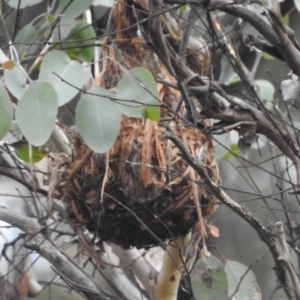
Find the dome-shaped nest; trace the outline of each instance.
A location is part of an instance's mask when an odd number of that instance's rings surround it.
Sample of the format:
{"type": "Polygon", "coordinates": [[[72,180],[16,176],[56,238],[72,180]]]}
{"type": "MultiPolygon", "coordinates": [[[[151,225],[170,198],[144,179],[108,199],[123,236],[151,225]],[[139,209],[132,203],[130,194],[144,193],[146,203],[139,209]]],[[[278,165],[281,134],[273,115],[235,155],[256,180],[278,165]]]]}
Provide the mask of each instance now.
{"type": "MultiPolygon", "coordinates": [[[[194,126],[185,126],[179,117],[173,120],[173,114],[163,106],[161,110],[162,121],[157,123],[153,121],[123,116],[120,133],[115,143],[108,153],[100,155],[92,152],[82,141],[75,131],[73,135],[75,147],[73,157],[66,162],[64,171],[60,176],[59,183],[56,188],[57,196],[68,204],[70,221],[85,227],[90,231],[97,234],[104,241],[108,241],[127,247],[135,246],[139,248],[157,245],[164,240],[186,234],[199,219],[216,210],[216,199],[206,193],[199,183],[199,176],[178,154],[179,150],[173,143],[162,136],[164,120],[169,120],[169,125],[174,129],[174,133],[185,143],[192,155],[197,156],[202,146],[205,150],[207,174],[219,185],[218,169],[214,156],[214,144],[210,137],[194,126]]],[[[176,80],[168,73],[164,66],[157,62],[152,51],[141,36],[137,36],[136,29],[119,32],[115,38],[115,43],[104,46],[102,70],[96,80],[99,85],[113,90],[121,78],[124,68],[145,67],[150,70],[155,78],[176,84],[176,80]]],[[[117,20],[114,30],[118,30],[136,23],[130,7],[119,2],[112,10],[112,20],[117,20]]],[[[180,99],[180,93],[169,85],[158,83],[159,98],[174,111],[180,99]]],[[[202,50],[196,51],[189,49],[193,53],[192,62],[197,61],[198,65],[209,65],[209,53],[202,50]]],[[[179,112],[179,116],[185,116],[185,110],[183,106],[179,112]]],[[[198,69],[201,75],[205,75],[205,70],[198,69]]],[[[207,120],[204,127],[210,124],[207,120]]],[[[203,49],[199,44],[197,49],[203,49]]]]}
{"type": "MultiPolygon", "coordinates": [[[[178,148],[160,134],[166,129],[158,123],[146,120],[123,117],[121,132],[113,147],[108,154],[100,155],[94,153],[77,137],[74,158],[65,164],[65,170],[56,189],[62,200],[69,204],[69,216],[72,221],[84,226],[91,232],[97,232],[99,237],[104,241],[109,241],[126,247],[135,246],[139,248],[157,245],[163,240],[187,233],[198,220],[197,210],[193,198],[197,196],[202,208],[202,217],[216,210],[216,199],[210,196],[196,183],[200,178],[178,153],[178,148]]],[[[219,181],[218,170],[214,157],[214,146],[209,137],[189,125],[188,127],[176,127],[176,135],[184,140],[193,154],[197,155],[200,147],[206,144],[206,166],[208,174],[218,183],[219,181]]]]}

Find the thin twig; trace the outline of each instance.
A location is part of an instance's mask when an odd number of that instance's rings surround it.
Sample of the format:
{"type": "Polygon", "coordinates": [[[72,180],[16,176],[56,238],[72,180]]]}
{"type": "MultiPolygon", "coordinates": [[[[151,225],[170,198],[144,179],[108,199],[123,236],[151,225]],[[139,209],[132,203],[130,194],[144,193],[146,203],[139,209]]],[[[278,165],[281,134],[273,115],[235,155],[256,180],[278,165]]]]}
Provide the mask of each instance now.
{"type": "Polygon", "coordinates": [[[280,259],[280,253],[276,245],[274,235],[269,231],[255,218],[241,206],[232,199],[219,187],[208,176],[205,168],[201,162],[196,158],[191,155],[188,149],[184,144],[178,137],[174,135],[170,127],[166,123],[166,129],[168,130],[163,133],[164,137],[172,141],[179,149],[184,160],[197,171],[201,178],[201,182],[205,184],[210,194],[214,195],[220,202],[224,204],[237,214],[249,224],[258,234],[261,240],[266,243],[272,255],[276,265],[275,271],[280,282],[287,295],[289,300],[295,300],[293,284],[291,281],[287,267],[284,265],[280,259]]]}
{"type": "Polygon", "coordinates": [[[277,237],[280,243],[283,253],[278,259],[282,260],[287,268],[292,281],[295,293],[296,299],[299,300],[300,298],[300,284],[298,276],[295,270],[291,261],[291,259],[288,247],[285,237],[284,230],[282,222],[277,222],[276,225],[276,229],[277,237]]]}

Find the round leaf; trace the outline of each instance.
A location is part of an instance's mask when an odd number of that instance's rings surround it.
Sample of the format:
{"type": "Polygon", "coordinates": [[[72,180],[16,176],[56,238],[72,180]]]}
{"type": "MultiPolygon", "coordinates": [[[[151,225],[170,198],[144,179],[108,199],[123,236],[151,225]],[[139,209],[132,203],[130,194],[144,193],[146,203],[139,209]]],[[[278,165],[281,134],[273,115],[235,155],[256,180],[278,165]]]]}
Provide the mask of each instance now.
{"type": "Polygon", "coordinates": [[[25,25],[18,33],[15,39],[16,44],[15,46],[17,50],[20,57],[24,56],[26,54],[30,54],[35,52],[38,46],[39,45],[31,45],[36,39],[39,35],[39,31],[34,27],[32,23],[28,23],[30,24],[25,25]]]}
{"type": "Polygon", "coordinates": [[[16,65],[15,61],[13,60],[9,60],[5,62],[3,64],[2,62],[2,67],[7,70],[12,70],[16,65]]]}
{"type": "MultiPolygon", "coordinates": [[[[99,96],[88,94],[84,95],[76,107],[76,124],[79,132],[86,144],[94,151],[99,153],[103,153],[109,150],[114,143],[119,133],[121,119],[121,115],[115,103],[109,99],[100,95],[109,96],[109,92],[95,85],[88,92],[99,95],[99,96]]],[[[110,94],[113,98],[114,95],[110,94]]]]}
{"type": "Polygon", "coordinates": [[[72,48],[67,50],[68,55],[73,59],[78,59],[83,61],[88,62],[92,61],[94,54],[94,41],[96,34],[93,27],[85,21],[81,21],[73,28],[69,34],[70,38],[68,40],[73,41],[67,43],[66,46],[72,48]]]}
{"type": "Polygon", "coordinates": [[[50,52],[44,57],[41,67],[39,76],[39,80],[46,81],[51,83],[55,89],[58,96],[59,106],[60,106],[68,102],[77,94],[79,89],[81,89],[85,82],[86,74],[84,69],[81,64],[75,61],[71,61],[67,54],[61,51],[55,50],[50,52]],[[56,74],[57,74],[67,82],[62,81],[56,74]],[[75,85],[78,89],[74,87],[75,85]]]}
{"type": "Polygon", "coordinates": [[[0,140],[6,135],[10,128],[12,122],[13,114],[13,107],[8,93],[3,85],[1,85],[0,88],[0,140]]]}
{"type": "Polygon", "coordinates": [[[229,290],[228,292],[228,296],[232,296],[232,295],[236,290],[238,286],[238,290],[236,294],[235,292],[234,298],[238,300],[259,299],[258,295],[260,295],[260,290],[255,277],[254,273],[250,270],[244,265],[237,262],[232,261],[228,261],[225,265],[225,271],[227,275],[228,281],[229,290]],[[242,280],[241,284],[239,285],[240,280],[243,275],[246,275],[242,280]]]}
{"type": "Polygon", "coordinates": [[[195,300],[204,300],[202,299],[212,300],[227,299],[227,293],[228,287],[227,278],[222,263],[216,258],[212,256],[210,257],[203,257],[197,261],[191,273],[191,282],[194,296],[195,300]]]}
{"type": "Polygon", "coordinates": [[[70,3],[70,0],[59,0],[59,4],[57,9],[56,11],[56,15],[59,15],[66,7],[66,9],[63,13],[63,17],[60,24],[64,25],[68,23],[70,23],[76,18],[85,12],[90,6],[93,2],[93,0],[72,0],[72,3],[70,3]]]}
{"type": "Polygon", "coordinates": [[[138,117],[147,118],[156,121],[160,121],[160,111],[158,99],[158,93],[156,83],[151,73],[147,69],[143,68],[137,68],[135,69],[126,71],[118,87],[118,91],[116,97],[123,100],[118,101],[118,106],[121,112],[126,115],[130,117],[138,117]]]}
{"type": "Polygon", "coordinates": [[[13,96],[19,99],[22,97],[26,90],[25,87],[27,79],[26,75],[22,71],[19,66],[17,66],[11,70],[5,70],[5,72],[4,77],[6,86],[13,96]]]}
{"type": "Polygon", "coordinates": [[[51,134],[54,126],[57,112],[58,99],[55,90],[51,84],[47,82],[36,81],[31,83],[29,87],[20,100],[16,112],[16,119],[22,132],[28,141],[35,146],[41,146],[47,141],[51,134]]]}

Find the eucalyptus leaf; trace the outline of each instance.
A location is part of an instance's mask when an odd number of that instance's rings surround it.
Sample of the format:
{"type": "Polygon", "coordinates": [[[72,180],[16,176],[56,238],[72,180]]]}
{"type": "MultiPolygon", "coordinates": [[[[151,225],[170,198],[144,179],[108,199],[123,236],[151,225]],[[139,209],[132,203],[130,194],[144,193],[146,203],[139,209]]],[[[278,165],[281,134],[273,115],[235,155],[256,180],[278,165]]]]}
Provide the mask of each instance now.
{"type": "Polygon", "coordinates": [[[13,120],[11,125],[9,131],[5,137],[5,142],[9,143],[13,143],[18,141],[22,139],[23,135],[20,129],[18,124],[17,124],[16,120],[13,120]]]}
{"type": "Polygon", "coordinates": [[[232,296],[238,287],[238,289],[234,296],[234,299],[238,300],[261,299],[261,294],[260,289],[256,280],[255,274],[244,265],[238,262],[232,261],[227,261],[225,265],[225,271],[227,275],[229,289],[228,292],[228,296],[232,296]],[[240,284],[241,277],[243,279],[240,284]]]}
{"type": "Polygon", "coordinates": [[[262,55],[265,59],[270,60],[274,60],[275,58],[275,57],[265,52],[262,52],[262,55]]]}
{"type": "Polygon", "coordinates": [[[93,0],[93,6],[99,6],[112,7],[114,3],[114,0],[93,0]]]}
{"type": "Polygon", "coordinates": [[[121,112],[126,115],[130,117],[138,117],[147,118],[156,121],[160,121],[160,114],[159,101],[155,98],[158,98],[158,93],[156,83],[151,73],[147,69],[143,68],[137,68],[130,70],[126,71],[118,87],[116,98],[123,99],[118,101],[118,106],[121,112]]]}
{"type": "MultiPolygon", "coordinates": [[[[289,18],[290,14],[288,13],[282,18],[284,25],[289,26],[290,21],[289,18]]],[[[298,1],[299,3],[299,0],[295,0],[298,1]]]]}
{"type": "Polygon", "coordinates": [[[12,70],[16,65],[15,61],[13,60],[9,60],[7,61],[3,63],[2,62],[2,67],[6,70],[12,70]]]}
{"type": "Polygon", "coordinates": [[[229,151],[225,154],[223,158],[226,159],[228,159],[234,156],[234,154],[239,155],[241,154],[241,151],[238,145],[239,144],[232,144],[231,147],[231,151],[229,151]]]}
{"type": "Polygon", "coordinates": [[[275,88],[274,87],[269,81],[262,79],[258,80],[255,81],[255,82],[258,88],[260,97],[262,100],[273,101],[274,99],[275,88]]]}
{"type": "Polygon", "coordinates": [[[86,144],[94,151],[99,153],[103,153],[109,150],[116,140],[119,133],[121,121],[121,116],[122,116],[115,103],[105,96],[109,96],[114,97],[114,95],[109,93],[108,91],[98,86],[94,85],[88,92],[91,93],[83,96],[77,105],[76,110],[76,124],[79,132],[86,144]],[[90,95],[95,94],[97,95],[90,95]]]}
{"type": "Polygon", "coordinates": [[[5,82],[6,86],[12,95],[18,99],[22,97],[25,92],[26,88],[27,77],[25,73],[21,69],[21,67],[17,65],[11,70],[5,70],[4,77],[5,82]]]}
{"type": "Polygon", "coordinates": [[[183,12],[187,9],[187,5],[181,5],[183,6],[179,7],[179,11],[182,12],[183,12]]]}
{"type": "Polygon", "coordinates": [[[56,15],[60,15],[63,11],[63,17],[60,24],[64,25],[71,22],[86,11],[93,3],[93,0],[72,0],[70,4],[70,0],[59,0],[59,4],[58,7],[56,11],[56,15]]]}
{"type": "Polygon", "coordinates": [[[20,100],[16,112],[16,119],[23,134],[30,143],[35,146],[41,146],[47,141],[51,134],[54,127],[58,106],[58,99],[54,87],[48,82],[36,81],[32,82],[20,100]]]}
{"type": "Polygon", "coordinates": [[[22,9],[28,6],[32,6],[42,2],[44,0],[14,0],[10,0],[6,2],[9,6],[15,9],[19,8],[22,9]],[[20,7],[19,5],[20,3],[20,7]]]}
{"type": "Polygon", "coordinates": [[[281,86],[282,95],[284,100],[285,101],[289,103],[296,108],[300,109],[300,81],[291,79],[287,79],[287,80],[282,81],[281,86]]]}
{"type": "Polygon", "coordinates": [[[27,143],[23,145],[22,145],[19,147],[15,147],[15,152],[18,157],[24,161],[28,163],[30,162],[35,163],[39,162],[41,160],[45,157],[49,156],[49,150],[48,152],[46,146],[37,147],[30,145],[27,143]],[[31,150],[30,148],[31,146],[31,150]],[[31,154],[31,158],[30,156],[31,154]]]}
{"type": "Polygon", "coordinates": [[[32,23],[30,23],[26,25],[17,33],[15,40],[15,46],[20,57],[24,57],[30,53],[34,53],[37,49],[37,45],[31,45],[32,41],[33,43],[39,35],[39,32],[32,23]]]}
{"type": "Polygon", "coordinates": [[[299,13],[300,11],[300,1],[298,0],[294,0],[294,4],[296,8],[298,11],[299,13]]]}
{"type": "Polygon", "coordinates": [[[13,106],[8,93],[3,85],[0,85],[0,140],[6,135],[9,130],[12,123],[13,115],[13,106]]]}
{"type": "Polygon", "coordinates": [[[93,59],[94,53],[94,39],[96,38],[96,34],[94,28],[89,24],[85,21],[81,21],[73,28],[69,34],[69,42],[65,46],[71,48],[67,50],[68,55],[73,59],[80,60],[87,62],[89,62],[93,59]]]}
{"type": "Polygon", "coordinates": [[[239,76],[236,72],[233,72],[231,77],[228,83],[228,85],[233,85],[239,82],[241,82],[241,78],[239,76]]]}
{"type": "Polygon", "coordinates": [[[228,286],[226,274],[223,265],[217,258],[211,256],[209,257],[203,257],[198,260],[195,265],[191,273],[191,283],[195,300],[201,300],[205,299],[210,300],[218,300],[227,298],[228,290],[228,286]]]}
{"type": "Polygon", "coordinates": [[[63,105],[71,100],[79,91],[83,86],[85,82],[86,78],[86,74],[84,68],[79,62],[75,61],[71,61],[67,54],[61,51],[55,50],[48,53],[44,58],[40,69],[39,80],[44,81],[50,82],[56,90],[58,97],[59,106],[63,105]],[[56,75],[58,75],[65,81],[63,81],[56,75]]]}

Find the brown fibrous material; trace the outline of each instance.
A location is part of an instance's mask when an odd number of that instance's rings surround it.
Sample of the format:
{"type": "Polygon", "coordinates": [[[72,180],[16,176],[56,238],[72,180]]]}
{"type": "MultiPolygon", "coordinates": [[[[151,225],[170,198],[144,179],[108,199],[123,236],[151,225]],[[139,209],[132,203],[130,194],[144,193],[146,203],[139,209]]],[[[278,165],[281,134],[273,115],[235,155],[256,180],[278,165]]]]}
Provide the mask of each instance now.
{"type": "MultiPolygon", "coordinates": [[[[161,135],[165,129],[163,121],[167,120],[177,136],[181,138],[194,156],[198,155],[202,146],[205,150],[205,166],[208,174],[218,185],[220,180],[217,164],[214,157],[214,144],[210,136],[191,125],[184,125],[185,109],[183,105],[179,111],[180,118],[175,118],[170,110],[175,110],[180,98],[179,90],[157,82],[159,99],[168,106],[161,106],[161,122],[156,122],[139,118],[122,117],[120,133],[112,148],[106,154],[97,154],[90,150],[74,130],[73,137],[75,147],[73,157],[66,160],[56,188],[56,196],[68,204],[70,221],[98,235],[101,240],[115,243],[127,248],[134,246],[143,248],[161,244],[164,240],[186,234],[199,219],[195,203],[201,204],[201,219],[215,211],[217,199],[207,193],[201,184],[201,179],[179,154],[178,147],[161,135]]],[[[102,69],[95,81],[100,85],[114,92],[125,68],[146,67],[156,79],[167,81],[176,85],[176,80],[156,58],[142,37],[137,36],[136,29],[117,34],[114,45],[108,41],[104,47],[102,69]]],[[[117,26],[129,26],[135,21],[132,13],[128,12],[128,6],[124,6],[122,1],[113,7],[112,17],[123,22],[116,22],[116,30],[121,29],[117,26]]],[[[192,57],[200,64],[209,65],[210,55],[200,52],[198,61],[196,55],[192,57]]],[[[202,127],[210,125],[207,119],[202,127]]]]}

